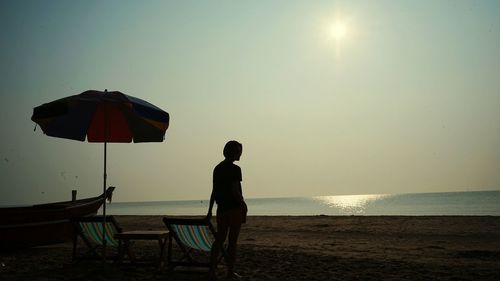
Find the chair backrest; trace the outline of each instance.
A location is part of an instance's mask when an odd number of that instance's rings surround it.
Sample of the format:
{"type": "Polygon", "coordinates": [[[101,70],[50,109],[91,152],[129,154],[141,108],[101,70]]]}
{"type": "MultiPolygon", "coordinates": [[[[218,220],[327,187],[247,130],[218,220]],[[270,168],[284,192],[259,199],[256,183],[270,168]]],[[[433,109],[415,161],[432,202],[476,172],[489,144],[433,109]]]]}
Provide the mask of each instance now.
{"type": "MultiPolygon", "coordinates": [[[[79,229],[80,234],[93,244],[99,245],[103,244],[103,216],[95,216],[97,217],[92,217],[78,218],[77,222],[79,229]]],[[[117,224],[112,216],[107,216],[105,225],[104,229],[106,232],[106,245],[117,247],[119,242],[114,238],[115,233],[121,232],[121,228],[117,224]]]]}
{"type": "Polygon", "coordinates": [[[174,230],[184,245],[194,249],[206,251],[210,251],[214,240],[213,236],[209,231],[208,226],[192,225],[172,225],[173,230],[174,230]]]}
{"type": "Polygon", "coordinates": [[[167,218],[166,216],[163,220],[166,226],[182,244],[190,248],[203,251],[211,251],[212,245],[215,239],[215,232],[213,227],[210,222],[211,221],[196,219],[191,219],[167,218]]]}

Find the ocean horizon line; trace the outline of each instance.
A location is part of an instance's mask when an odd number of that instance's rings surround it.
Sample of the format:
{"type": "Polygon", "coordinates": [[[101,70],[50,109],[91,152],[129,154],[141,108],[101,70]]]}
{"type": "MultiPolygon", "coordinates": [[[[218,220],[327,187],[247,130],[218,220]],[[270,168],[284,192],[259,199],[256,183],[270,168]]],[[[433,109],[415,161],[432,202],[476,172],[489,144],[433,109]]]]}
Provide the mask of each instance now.
{"type": "MultiPolygon", "coordinates": [[[[500,190],[486,190],[481,191],[435,192],[420,193],[386,194],[342,195],[293,197],[255,198],[247,198],[248,215],[388,215],[500,215],[500,190]]],[[[137,202],[125,202],[109,204],[109,214],[122,215],[132,214],[137,215],[153,215],[157,214],[170,215],[202,215],[207,213],[209,203],[209,199],[194,200],[147,201],[137,202]]]]}
{"type": "MultiPolygon", "coordinates": [[[[325,195],[296,196],[284,196],[262,197],[246,197],[245,200],[265,200],[288,199],[318,198],[325,197],[334,197],[367,196],[392,196],[415,195],[419,195],[430,194],[434,195],[445,194],[470,193],[498,192],[500,192],[500,188],[496,189],[488,190],[474,190],[452,191],[423,192],[394,193],[388,193],[354,194],[347,194],[325,195]]],[[[174,202],[202,202],[209,201],[210,197],[205,199],[189,199],[167,200],[156,200],[148,201],[150,200],[138,201],[114,201],[110,204],[117,203],[158,203],[165,202],[169,203],[174,202]]]]}

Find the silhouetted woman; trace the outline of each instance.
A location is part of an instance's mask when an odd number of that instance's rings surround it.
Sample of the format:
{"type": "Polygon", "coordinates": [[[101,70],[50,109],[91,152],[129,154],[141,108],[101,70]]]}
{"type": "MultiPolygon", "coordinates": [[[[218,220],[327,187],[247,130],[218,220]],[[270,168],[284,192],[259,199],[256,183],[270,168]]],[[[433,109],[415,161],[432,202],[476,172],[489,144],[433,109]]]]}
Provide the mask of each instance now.
{"type": "Polygon", "coordinates": [[[216,279],[216,271],[218,257],[226,237],[228,237],[228,246],[227,251],[228,257],[227,261],[228,271],[227,273],[228,277],[240,277],[234,271],[234,267],[237,241],[242,223],[246,222],[247,207],[243,198],[241,185],[242,175],[240,167],[232,163],[240,159],[242,152],[242,144],[234,140],[226,143],[223,152],[225,159],[214,168],[213,175],[213,186],[207,218],[212,217],[212,209],[215,201],[217,204],[217,212],[216,216],[217,226],[217,232],[215,241],[212,248],[211,257],[211,261],[210,276],[212,280],[216,279]]]}

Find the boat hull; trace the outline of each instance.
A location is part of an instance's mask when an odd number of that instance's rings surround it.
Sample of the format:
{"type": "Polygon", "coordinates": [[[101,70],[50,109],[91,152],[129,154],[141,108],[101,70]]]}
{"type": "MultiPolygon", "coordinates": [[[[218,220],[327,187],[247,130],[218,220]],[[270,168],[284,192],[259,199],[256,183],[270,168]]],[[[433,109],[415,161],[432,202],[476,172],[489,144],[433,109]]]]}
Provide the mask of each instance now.
{"type": "Polygon", "coordinates": [[[110,198],[114,188],[110,187],[105,194],[97,197],[72,201],[44,204],[27,207],[0,208],[0,249],[4,250],[9,249],[22,248],[60,243],[73,239],[75,232],[75,228],[72,222],[72,218],[95,215],[103,203],[103,198],[110,198]]]}
{"type": "Polygon", "coordinates": [[[61,243],[71,240],[74,235],[74,227],[69,219],[66,220],[41,222],[43,223],[26,224],[2,228],[0,231],[0,249],[10,249],[25,248],[37,246],[61,243]]]}

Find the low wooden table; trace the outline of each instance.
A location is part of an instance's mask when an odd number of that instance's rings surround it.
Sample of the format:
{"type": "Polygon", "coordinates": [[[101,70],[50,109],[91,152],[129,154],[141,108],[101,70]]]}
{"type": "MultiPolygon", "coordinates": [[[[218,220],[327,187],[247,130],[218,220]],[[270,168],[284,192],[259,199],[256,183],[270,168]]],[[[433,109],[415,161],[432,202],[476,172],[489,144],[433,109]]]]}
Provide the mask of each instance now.
{"type": "Polygon", "coordinates": [[[132,262],[135,260],[131,247],[130,240],[157,240],[160,248],[159,263],[160,269],[164,264],[165,248],[169,235],[169,230],[153,231],[145,231],[139,230],[137,231],[127,231],[115,234],[114,237],[115,239],[119,240],[119,252],[120,260],[123,255],[122,250],[122,240],[126,250],[132,262]]]}

